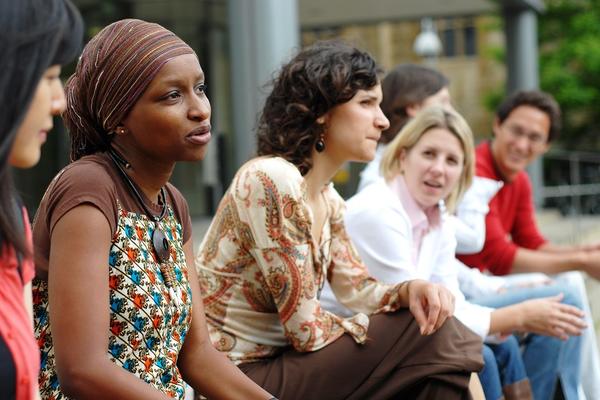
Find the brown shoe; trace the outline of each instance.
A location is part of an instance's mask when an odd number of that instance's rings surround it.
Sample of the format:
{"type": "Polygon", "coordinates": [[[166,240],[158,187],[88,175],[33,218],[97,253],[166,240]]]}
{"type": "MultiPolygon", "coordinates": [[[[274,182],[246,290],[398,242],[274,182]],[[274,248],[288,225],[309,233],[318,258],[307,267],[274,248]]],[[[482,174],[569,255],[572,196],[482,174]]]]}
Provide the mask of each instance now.
{"type": "Polygon", "coordinates": [[[527,378],[509,385],[504,386],[502,390],[503,390],[504,396],[506,400],[532,400],[533,398],[532,392],[529,380],[527,378]]]}

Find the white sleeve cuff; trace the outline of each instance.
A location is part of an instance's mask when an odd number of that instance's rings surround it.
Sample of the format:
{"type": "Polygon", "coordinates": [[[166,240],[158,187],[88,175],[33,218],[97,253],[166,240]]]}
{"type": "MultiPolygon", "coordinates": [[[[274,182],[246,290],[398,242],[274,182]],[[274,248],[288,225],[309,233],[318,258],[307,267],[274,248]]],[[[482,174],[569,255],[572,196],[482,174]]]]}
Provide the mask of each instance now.
{"type": "Polygon", "coordinates": [[[491,321],[491,314],[494,309],[492,308],[481,306],[464,301],[457,300],[455,311],[455,317],[484,340],[488,335],[491,321]]]}

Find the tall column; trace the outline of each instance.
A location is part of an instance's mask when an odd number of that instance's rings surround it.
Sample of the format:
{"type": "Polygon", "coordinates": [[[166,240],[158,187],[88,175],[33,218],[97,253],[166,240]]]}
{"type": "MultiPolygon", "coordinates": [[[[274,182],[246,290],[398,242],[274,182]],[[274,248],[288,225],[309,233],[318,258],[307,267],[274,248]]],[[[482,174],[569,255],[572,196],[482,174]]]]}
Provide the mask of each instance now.
{"type": "Polygon", "coordinates": [[[299,46],[299,26],[296,0],[228,0],[229,14],[231,65],[231,91],[233,110],[233,150],[234,157],[232,169],[233,171],[255,154],[255,131],[258,117],[268,90],[264,87],[270,80],[283,62],[287,60],[299,46]]]}
{"type": "Polygon", "coordinates": [[[529,8],[510,8],[504,10],[508,73],[508,92],[511,93],[518,90],[527,89],[538,89],[539,85],[538,48],[537,23],[537,13],[533,10],[529,8]]]}
{"type": "MultiPolygon", "coordinates": [[[[537,12],[529,6],[520,6],[508,7],[503,10],[504,15],[508,69],[507,90],[509,94],[519,90],[539,89],[538,41],[537,12]]],[[[543,202],[542,194],[543,186],[543,167],[542,156],[530,164],[528,171],[532,184],[535,206],[541,206],[543,202]]]]}

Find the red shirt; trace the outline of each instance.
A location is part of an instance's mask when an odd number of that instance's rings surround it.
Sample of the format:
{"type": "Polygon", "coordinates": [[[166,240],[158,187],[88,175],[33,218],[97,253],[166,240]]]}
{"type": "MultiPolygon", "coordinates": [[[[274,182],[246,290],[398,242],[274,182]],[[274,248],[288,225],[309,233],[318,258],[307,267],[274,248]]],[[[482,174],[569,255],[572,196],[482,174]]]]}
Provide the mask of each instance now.
{"type": "MultiPolygon", "coordinates": [[[[34,275],[34,265],[32,259],[24,259],[21,264],[23,281],[19,275],[17,258],[13,248],[5,248],[0,255],[0,335],[11,352],[16,371],[16,400],[29,400],[33,398],[37,385],[37,378],[40,361],[39,349],[34,338],[32,323],[31,319],[24,305],[24,284],[29,283],[34,275]]],[[[26,211],[23,210],[25,233],[28,244],[32,249],[32,236],[26,211]]]]}
{"type": "MultiPolygon", "coordinates": [[[[462,262],[471,267],[487,270],[496,275],[505,275],[511,272],[516,252],[519,247],[530,249],[537,249],[547,241],[538,230],[535,220],[531,183],[525,171],[520,171],[512,181],[508,182],[504,179],[504,185],[489,203],[489,212],[486,217],[486,236],[484,246],[481,252],[473,255],[462,255],[458,257],[462,262]]],[[[476,175],[497,180],[503,180],[494,163],[489,142],[485,142],[476,147],[476,175]]]]}

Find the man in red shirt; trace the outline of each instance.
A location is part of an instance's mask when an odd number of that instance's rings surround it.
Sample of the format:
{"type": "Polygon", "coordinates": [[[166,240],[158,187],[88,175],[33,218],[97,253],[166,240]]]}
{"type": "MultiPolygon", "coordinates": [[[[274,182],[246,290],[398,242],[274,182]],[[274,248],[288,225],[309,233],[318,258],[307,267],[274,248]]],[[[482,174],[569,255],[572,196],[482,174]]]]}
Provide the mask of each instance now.
{"type": "MultiPolygon", "coordinates": [[[[504,182],[503,186],[489,202],[489,212],[485,218],[486,234],[483,248],[478,254],[458,256],[466,265],[488,271],[496,275],[504,275],[512,273],[537,272],[554,274],[553,279],[556,284],[580,298],[589,328],[585,330],[582,339],[582,358],[581,381],[586,398],[600,398],[600,366],[595,336],[583,278],[580,273],[567,271],[584,271],[596,279],[600,279],[600,243],[588,245],[559,245],[548,242],[539,231],[536,224],[530,179],[525,170],[530,163],[545,153],[560,132],[560,108],[551,95],[540,91],[523,91],[514,94],[504,100],[497,110],[493,128],[493,140],[480,144],[476,150],[476,175],[504,182]]],[[[507,292],[500,301],[513,301],[511,294],[507,292]]]]}
{"type": "Polygon", "coordinates": [[[574,245],[568,246],[549,243],[542,235],[536,227],[530,180],[525,170],[528,165],[547,151],[560,130],[560,110],[554,99],[548,94],[539,91],[517,92],[505,100],[498,109],[493,128],[493,140],[479,145],[476,151],[476,175],[504,182],[503,186],[489,204],[489,212],[486,217],[486,235],[484,247],[480,253],[458,257],[467,265],[491,272],[496,275],[503,275],[511,273],[540,272],[551,274],[574,270],[584,271],[596,279],[600,279],[600,243],[593,245],[574,245]]]}

